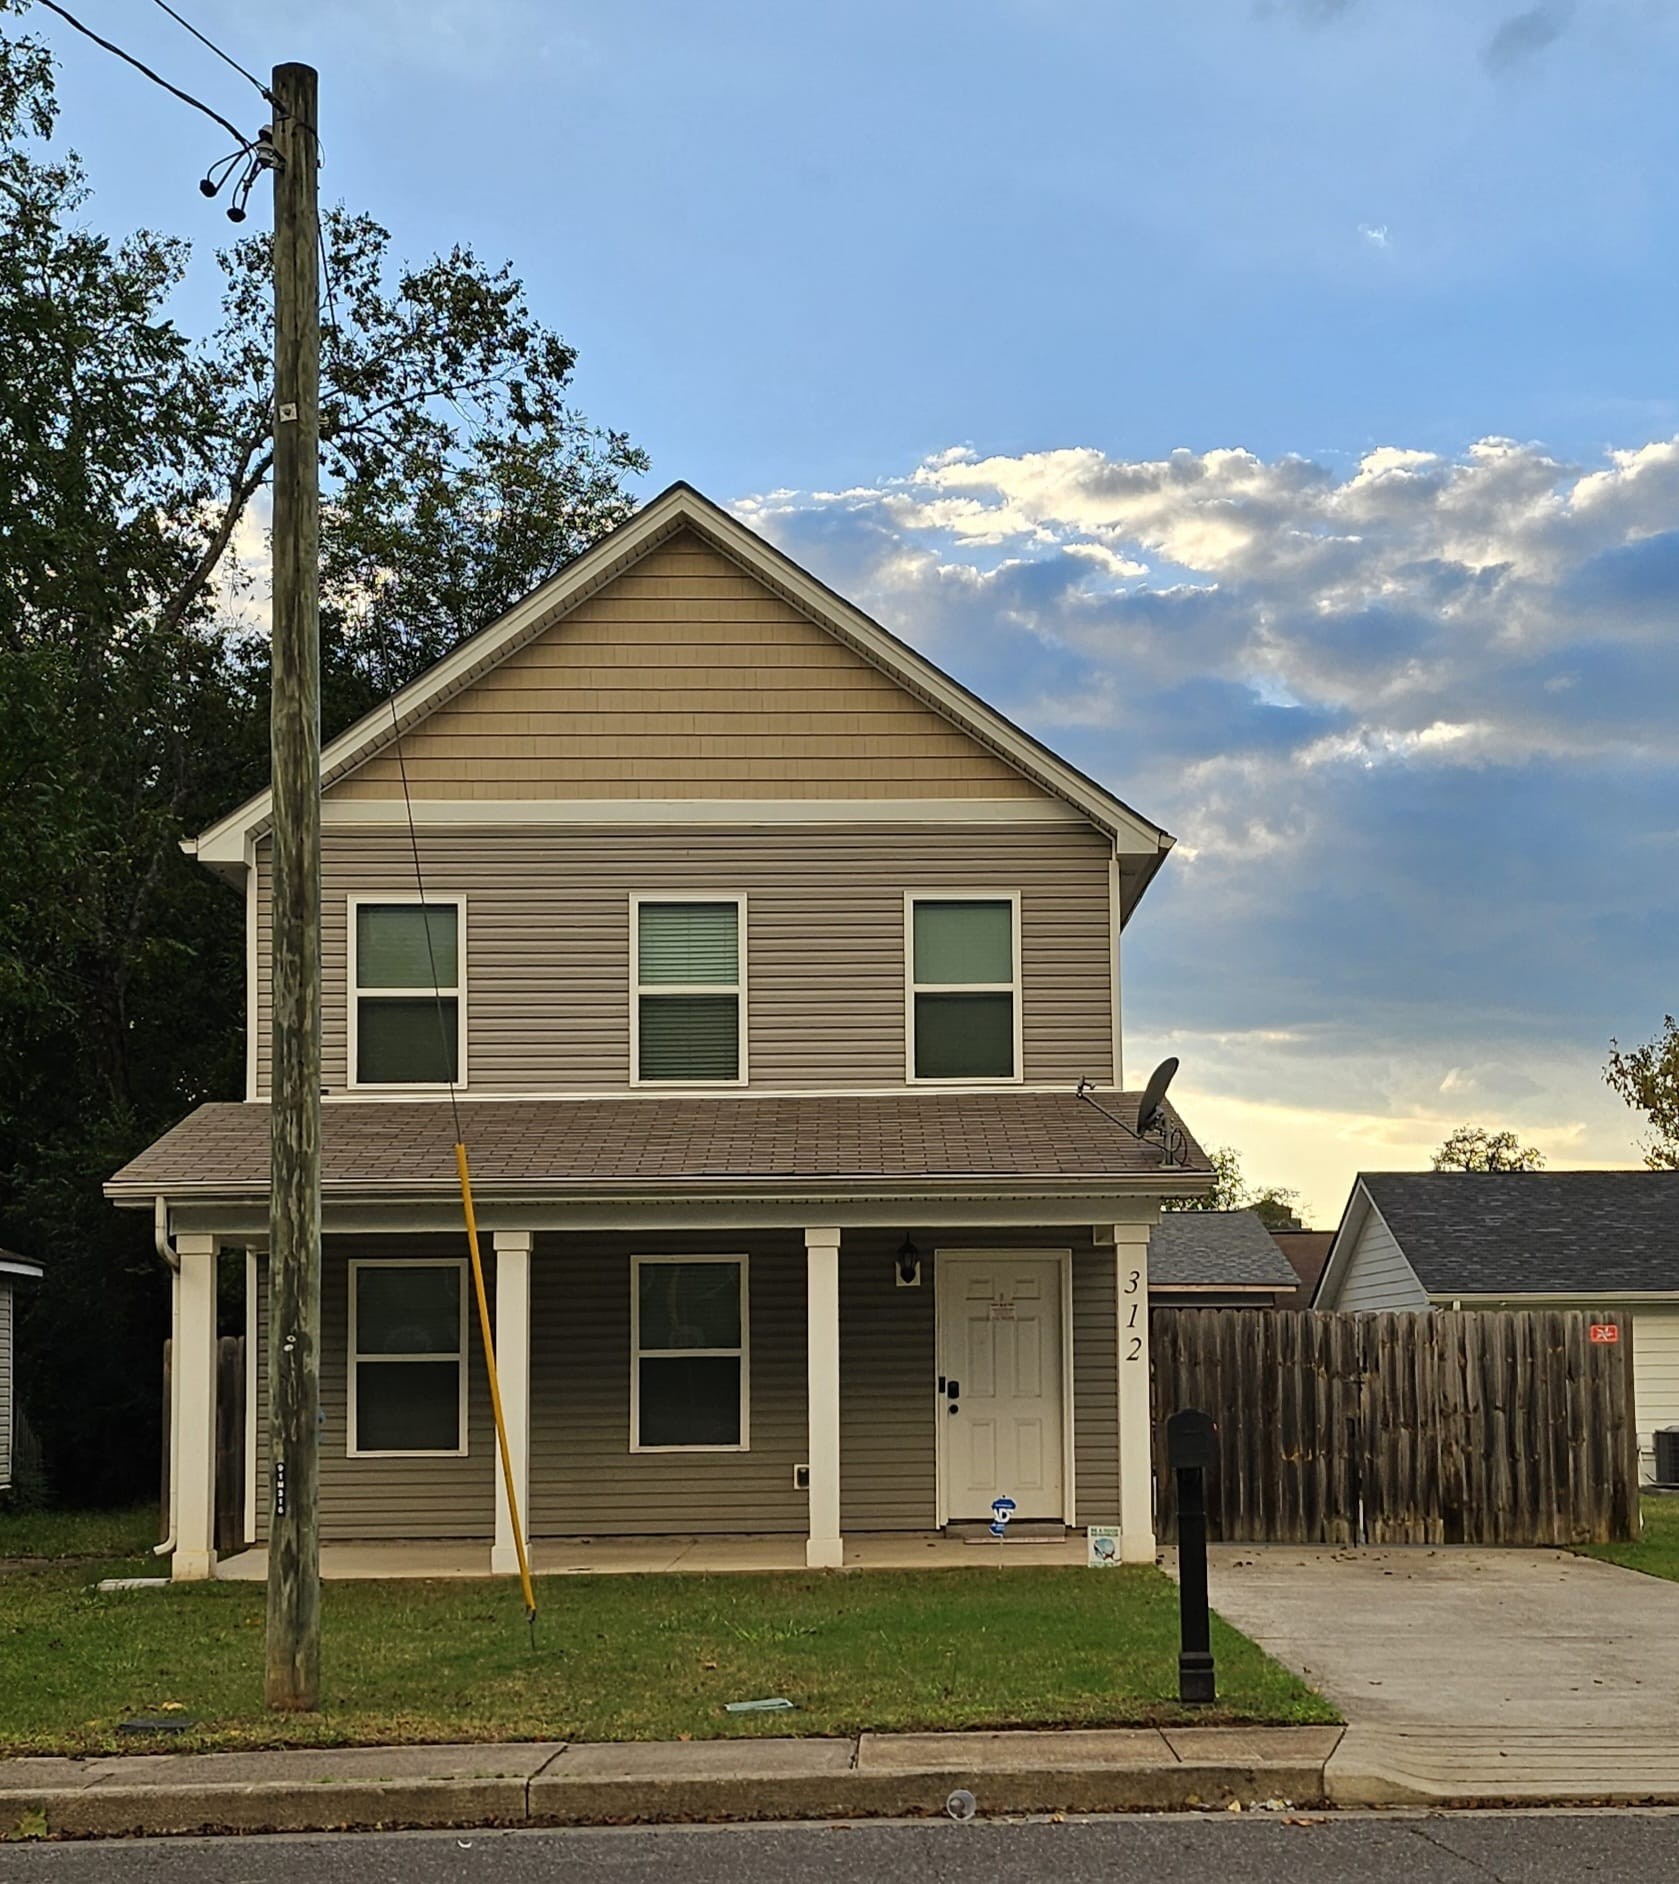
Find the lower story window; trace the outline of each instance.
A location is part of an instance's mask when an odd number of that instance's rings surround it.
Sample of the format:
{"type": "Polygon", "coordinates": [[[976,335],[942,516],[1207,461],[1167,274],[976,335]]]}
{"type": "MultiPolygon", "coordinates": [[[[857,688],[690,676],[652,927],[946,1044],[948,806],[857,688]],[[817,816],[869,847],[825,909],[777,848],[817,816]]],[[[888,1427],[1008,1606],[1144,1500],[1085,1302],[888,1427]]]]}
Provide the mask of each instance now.
{"type": "Polygon", "coordinates": [[[748,1449],[747,1312],[747,1259],[743,1256],[631,1259],[631,1450],[697,1449],[748,1449]]]}
{"type": "Polygon", "coordinates": [[[352,1261],[349,1267],[349,1454],[464,1454],[466,1450],[466,1296],[464,1263],[454,1259],[407,1261],[352,1261]]]}

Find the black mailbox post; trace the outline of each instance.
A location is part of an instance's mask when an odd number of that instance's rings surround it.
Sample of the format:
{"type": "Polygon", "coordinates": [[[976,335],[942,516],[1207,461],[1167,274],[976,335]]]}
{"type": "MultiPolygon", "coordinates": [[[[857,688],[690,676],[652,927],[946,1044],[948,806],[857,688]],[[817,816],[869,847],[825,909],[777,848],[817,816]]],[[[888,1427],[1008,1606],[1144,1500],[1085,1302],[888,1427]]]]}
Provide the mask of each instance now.
{"type": "Polygon", "coordinates": [[[1205,1471],[1216,1462],[1217,1432],[1212,1417],[1196,1409],[1184,1409],[1172,1415],[1167,1422],[1167,1458],[1176,1476],[1181,1640],[1179,1663],[1180,1700],[1186,1703],[1212,1703],[1215,1698],[1215,1670],[1210,1645],[1205,1487],[1205,1471]]]}

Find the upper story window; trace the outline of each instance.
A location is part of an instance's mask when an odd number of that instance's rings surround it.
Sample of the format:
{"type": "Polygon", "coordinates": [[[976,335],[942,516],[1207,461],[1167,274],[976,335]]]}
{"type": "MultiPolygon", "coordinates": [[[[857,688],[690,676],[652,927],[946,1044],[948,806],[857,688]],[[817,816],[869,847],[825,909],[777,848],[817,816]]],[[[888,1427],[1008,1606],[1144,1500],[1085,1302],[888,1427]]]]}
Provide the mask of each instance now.
{"type": "Polygon", "coordinates": [[[1001,1081],[1021,1078],[1019,896],[911,895],[906,900],[909,1077],[911,1081],[1001,1081]]]}
{"type": "Polygon", "coordinates": [[[465,899],[428,897],[423,904],[417,899],[349,899],[349,1084],[353,1087],[433,1087],[462,1082],[465,1057],[463,1036],[465,899]]]}
{"type": "Polygon", "coordinates": [[[645,898],[632,898],[633,995],[632,1000],[632,1082],[741,1083],[746,1078],[744,897],[645,898]]]}
{"type": "Polygon", "coordinates": [[[349,1266],[349,1367],[348,1450],[350,1456],[406,1454],[463,1455],[467,1450],[466,1385],[466,1265],[458,1259],[422,1259],[406,1261],[352,1260],[349,1266]]]}

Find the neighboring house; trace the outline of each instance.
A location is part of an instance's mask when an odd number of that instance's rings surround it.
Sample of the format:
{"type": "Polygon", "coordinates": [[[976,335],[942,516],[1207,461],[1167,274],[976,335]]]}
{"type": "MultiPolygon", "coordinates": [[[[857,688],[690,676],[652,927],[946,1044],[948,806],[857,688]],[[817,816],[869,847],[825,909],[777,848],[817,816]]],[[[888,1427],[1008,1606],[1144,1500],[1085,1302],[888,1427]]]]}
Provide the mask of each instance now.
{"type": "MultiPolygon", "coordinates": [[[[1163,1198],[1210,1188],[1207,1159],[1174,1125],[1175,1156],[1134,1132],[1138,1095],[1120,1092],[1120,933],[1173,841],[687,486],[676,486],[327,747],[322,758],[324,1027],[321,1519],[324,1539],[480,1539],[496,1572],[515,1561],[463,1258],[449,1085],[456,1081],[485,1248],[516,1478],[530,1535],[793,1533],[818,1567],[842,1563],[844,1532],[935,1529],[1013,1497],[1019,1517],[1122,1525],[1125,1556],[1152,1560],[1147,1301],[1149,1236],[1163,1198]],[[417,885],[404,778],[424,873],[417,885]]],[[[176,1268],[175,1576],[213,1575],[209,1502],[217,1250],[247,1251],[251,1407],[266,1405],[270,799],[238,808],[188,847],[246,898],[249,1035],[246,1100],[202,1107],[109,1181],[117,1204],[155,1212],[160,1250],[176,1268]]],[[[262,1529],[265,1418],[248,1420],[247,1506],[262,1529]]]]}
{"type": "Polygon", "coordinates": [[[1643,1475],[1653,1476],[1653,1430],[1679,1422],[1679,1173],[1641,1171],[1476,1173],[1361,1173],[1356,1180],[1314,1299],[1318,1308],[1372,1312],[1384,1310],[1555,1308],[1628,1312],[1632,1319],[1636,1416],[1643,1475]]]}
{"type": "Polygon", "coordinates": [[[1310,1308],[1335,1236],[1333,1230],[1273,1229],[1270,1234],[1290,1265],[1299,1282],[1294,1297],[1278,1305],[1288,1308],[1305,1310],[1310,1308]]]}
{"type": "Polygon", "coordinates": [[[20,1418],[16,1361],[16,1292],[20,1283],[32,1283],[40,1279],[43,1270],[38,1263],[0,1248],[0,1491],[9,1490],[13,1482],[13,1469],[20,1418]]]}
{"type": "Polygon", "coordinates": [[[1186,1210],[1164,1212],[1150,1240],[1150,1300],[1152,1306],[1274,1308],[1290,1305],[1299,1281],[1259,1216],[1251,1210],[1219,1211],[1186,1210]]]}

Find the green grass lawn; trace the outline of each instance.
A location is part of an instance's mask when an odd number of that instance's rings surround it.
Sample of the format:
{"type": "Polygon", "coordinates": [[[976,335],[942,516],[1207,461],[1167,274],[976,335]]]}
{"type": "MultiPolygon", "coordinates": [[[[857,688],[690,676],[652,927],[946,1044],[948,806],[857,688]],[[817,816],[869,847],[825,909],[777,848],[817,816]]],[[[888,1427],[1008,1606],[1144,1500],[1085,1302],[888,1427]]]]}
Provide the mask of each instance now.
{"type": "Polygon", "coordinates": [[[1581,1553],[1652,1575],[1679,1581],[1679,1496],[1647,1496],[1642,1499],[1642,1535],[1636,1543],[1616,1543],[1583,1547],[1581,1553]]]}
{"type": "Polygon", "coordinates": [[[18,1560],[106,1559],[141,1555],[160,1539],[157,1505],[151,1504],[127,1510],[86,1512],[49,1510],[22,1512],[0,1511],[0,1563],[18,1560]]]}
{"type": "Polygon", "coordinates": [[[0,1753],[544,1738],[594,1740],[705,1738],[726,1735],[1199,1721],[1327,1722],[1337,1717],[1325,1703],[1239,1633],[1214,1623],[1221,1701],[1215,1709],[1185,1710],[1176,1702],[1176,1589],[1158,1570],[988,1569],[835,1575],[569,1577],[542,1580],[534,1652],[515,1585],[503,1582],[397,1582],[326,1585],[324,1596],[324,1709],[314,1718],[270,1718],[261,1707],[264,1589],[238,1583],[100,1594],[90,1580],[124,1566],[10,1572],[0,1582],[0,1753]],[[119,1721],[167,1712],[191,1718],[191,1733],[166,1739],[118,1736],[119,1721]],[[731,1717],[724,1702],[779,1694],[797,1703],[797,1712],[731,1717]]]}

